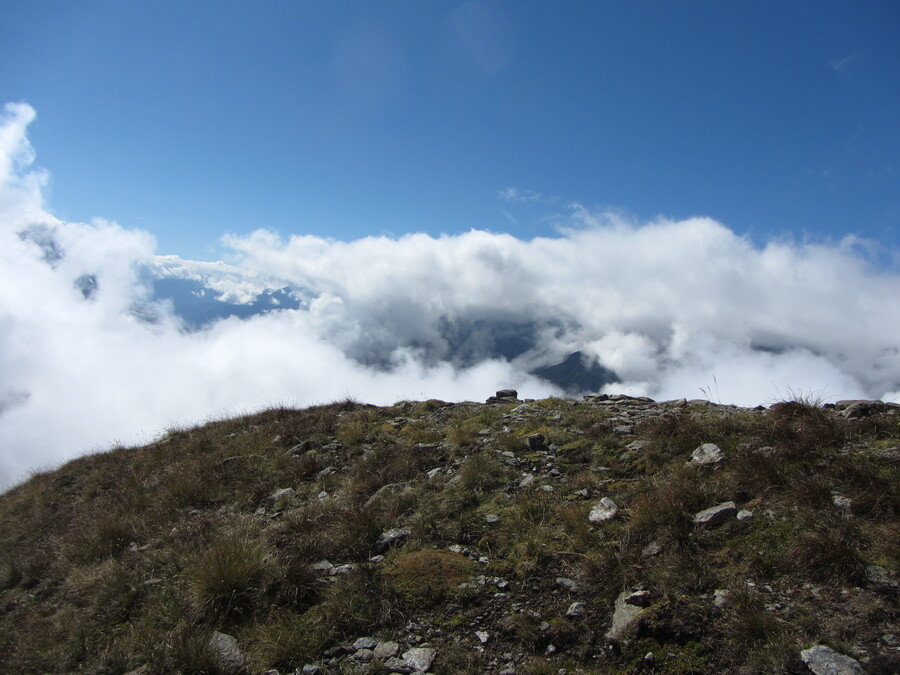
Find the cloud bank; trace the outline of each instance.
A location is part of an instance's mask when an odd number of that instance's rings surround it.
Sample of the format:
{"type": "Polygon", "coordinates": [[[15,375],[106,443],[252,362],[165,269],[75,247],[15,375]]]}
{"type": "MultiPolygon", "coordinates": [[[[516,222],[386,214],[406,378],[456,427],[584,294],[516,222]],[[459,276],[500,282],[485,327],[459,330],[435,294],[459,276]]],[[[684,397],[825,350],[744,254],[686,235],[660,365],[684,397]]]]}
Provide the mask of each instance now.
{"type": "Polygon", "coordinates": [[[347,242],[261,231],[223,239],[232,252],[227,263],[204,263],[157,255],[151,234],[104,221],[87,224],[61,221],[46,210],[42,195],[47,176],[36,169],[26,130],[35,113],[27,104],[6,105],[0,120],[0,489],[82,452],[149,440],[167,428],[278,404],[304,405],[351,396],[373,403],[391,403],[404,398],[483,399],[499,388],[516,387],[522,396],[541,397],[560,392],[528,372],[580,350],[619,377],[608,390],[664,398],[711,396],[723,402],[756,405],[801,392],[831,398],[900,398],[900,275],[871,266],[861,245],[851,238],[835,244],[771,241],[759,247],[708,217],[635,223],[575,205],[563,215],[559,237],[528,240],[482,231],[436,238],[421,233],[396,239],[376,237],[347,242]],[[296,308],[216,321],[199,330],[189,330],[171,304],[156,297],[152,280],[164,277],[191,278],[230,303],[246,302],[265,289],[290,286],[299,299],[296,308]]]}

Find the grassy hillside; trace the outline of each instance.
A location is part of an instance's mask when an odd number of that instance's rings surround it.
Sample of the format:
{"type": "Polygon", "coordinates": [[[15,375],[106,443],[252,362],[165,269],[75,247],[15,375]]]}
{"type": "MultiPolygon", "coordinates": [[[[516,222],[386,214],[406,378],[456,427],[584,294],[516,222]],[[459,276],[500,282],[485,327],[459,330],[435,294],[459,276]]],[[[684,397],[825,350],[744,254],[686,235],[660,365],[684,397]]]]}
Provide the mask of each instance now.
{"type": "Polygon", "coordinates": [[[349,401],[299,410],[281,408],[172,432],[152,445],[86,456],[0,495],[0,662],[9,673],[294,673],[408,672],[417,662],[434,673],[742,673],[809,672],[800,652],[819,643],[858,660],[868,672],[896,672],[900,541],[900,405],[820,407],[804,401],[751,410],[696,401],[655,403],[645,399],[589,397],[582,401],[554,399],[524,402],[502,397],[490,403],[405,402],[380,408],[349,401]],[[720,513],[704,525],[698,513],[724,503],[720,513]]]}

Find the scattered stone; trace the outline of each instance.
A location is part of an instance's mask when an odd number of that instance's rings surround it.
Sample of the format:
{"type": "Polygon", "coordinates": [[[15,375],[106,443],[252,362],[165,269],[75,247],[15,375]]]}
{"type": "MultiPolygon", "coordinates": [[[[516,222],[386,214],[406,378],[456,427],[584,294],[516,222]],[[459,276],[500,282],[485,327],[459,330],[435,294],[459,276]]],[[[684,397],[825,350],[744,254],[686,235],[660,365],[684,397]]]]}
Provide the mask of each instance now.
{"type": "Polygon", "coordinates": [[[557,577],[555,581],[557,585],[569,591],[574,593],[578,591],[578,584],[573,580],[569,578],[557,577]]]}
{"type": "Polygon", "coordinates": [[[375,553],[383,554],[389,549],[404,542],[410,535],[411,531],[406,528],[396,528],[383,531],[374,545],[375,553]]]}
{"type": "Polygon", "coordinates": [[[860,418],[867,417],[884,412],[888,407],[883,401],[877,400],[843,400],[836,402],[835,407],[840,410],[842,415],[848,418],[860,418]]]}
{"type": "Polygon", "coordinates": [[[426,475],[429,480],[433,480],[434,479],[441,474],[442,470],[441,467],[435,467],[427,472],[426,475]]]}
{"type": "Polygon", "coordinates": [[[557,649],[555,645],[551,644],[549,644],[545,650],[545,655],[550,656],[551,656],[556,653],[557,649]]]}
{"type": "Polygon", "coordinates": [[[322,671],[320,667],[314,664],[306,664],[300,669],[301,675],[321,675],[322,671]]]}
{"type": "Polygon", "coordinates": [[[389,658],[396,656],[399,651],[399,644],[394,641],[386,641],[378,643],[374,650],[374,656],[375,658],[383,661],[389,658]]]}
{"type": "Polygon", "coordinates": [[[406,674],[414,672],[415,668],[404,660],[395,656],[386,659],[383,663],[385,669],[390,672],[406,674]]]}
{"type": "Polygon", "coordinates": [[[317,472],[317,477],[320,478],[326,477],[338,471],[336,468],[337,467],[329,466],[317,472]]]}
{"type": "Polygon", "coordinates": [[[368,663],[373,660],[374,654],[372,649],[360,649],[350,656],[351,659],[357,661],[364,663],[368,663]]]}
{"type": "Polygon", "coordinates": [[[704,443],[696,448],[693,452],[691,458],[691,462],[697,465],[706,465],[720,462],[724,457],[720,448],[716,445],[712,443],[704,443]]]}
{"type": "Polygon", "coordinates": [[[487,399],[487,403],[498,403],[496,402],[506,403],[518,400],[518,395],[516,390],[510,389],[503,389],[496,392],[495,396],[492,396],[487,399]]]}
{"type": "Polygon", "coordinates": [[[485,519],[487,523],[492,524],[494,524],[500,521],[500,517],[496,514],[491,513],[493,514],[488,514],[485,519]]]}
{"type": "Polygon", "coordinates": [[[736,515],[737,520],[745,521],[754,518],[754,512],[745,509],[741,509],[736,515]]]}
{"type": "Polygon", "coordinates": [[[432,648],[416,647],[408,650],[402,654],[402,659],[417,671],[427,672],[430,668],[436,655],[436,650],[432,648]]]}
{"type": "Polygon", "coordinates": [[[534,475],[529,474],[524,476],[519,483],[519,488],[526,488],[532,485],[535,481],[534,475]]]}
{"type": "Polygon", "coordinates": [[[291,447],[285,454],[296,457],[312,449],[312,442],[307,439],[291,447]]]}
{"type": "Polygon", "coordinates": [[[288,487],[289,488],[278,489],[271,495],[266,499],[269,501],[276,501],[280,499],[292,496],[295,492],[294,488],[288,487]]]}
{"type": "Polygon", "coordinates": [[[713,604],[717,607],[721,607],[725,605],[727,601],[729,595],[729,591],[724,589],[716,589],[713,594],[713,604]]]}
{"type": "Polygon", "coordinates": [[[615,602],[613,615],[611,625],[605,635],[608,639],[615,640],[620,640],[634,619],[645,610],[640,607],[627,603],[625,599],[635,594],[635,590],[626,590],[619,594],[615,602]]]}
{"type": "Polygon", "coordinates": [[[593,507],[588,518],[591,523],[599,523],[607,521],[615,517],[619,511],[619,507],[609,497],[603,497],[598,504],[593,507]]]}
{"type": "Polygon", "coordinates": [[[834,493],[832,496],[832,503],[837,509],[846,513],[850,512],[852,504],[852,500],[840,494],[834,493]]]}
{"type": "Polygon", "coordinates": [[[474,631],[477,638],[482,644],[486,644],[490,637],[488,632],[484,631],[474,631]]]}
{"type": "Polygon", "coordinates": [[[864,675],[865,672],[859,662],[852,658],[839,653],[824,645],[816,645],[800,652],[801,658],[815,675],[864,675]]]}
{"type": "Polygon", "coordinates": [[[314,571],[325,576],[330,576],[335,574],[335,566],[327,560],[323,560],[313,564],[309,567],[314,571]]]}
{"type": "Polygon", "coordinates": [[[220,671],[225,675],[238,675],[245,672],[247,666],[245,657],[239,648],[237,640],[233,636],[215,631],[210,638],[209,644],[220,671]]]}
{"type": "Polygon", "coordinates": [[[642,550],[642,555],[647,556],[654,556],[660,553],[662,549],[659,543],[654,540],[647,544],[642,550]]]}
{"type": "Polygon", "coordinates": [[[655,662],[655,656],[652,651],[650,652],[649,652],[643,657],[643,661],[648,664],[651,664],[655,662]]]}
{"type": "Polygon", "coordinates": [[[372,650],[377,646],[378,642],[377,640],[371,637],[361,637],[354,641],[353,646],[353,650],[360,650],[365,649],[372,650]]]}
{"type": "Polygon", "coordinates": [[[729,501],[703,510],[694,515],[694,523],[703,526],[713,527],[721,524],[737,512],[736,503],[729,501]]]}
{"type": "Polygon", "coordinates": [[[581,602],[573,602],[568,608],[565,615],[569,618],[574,618],[579,617],[584,615],[585,611],[585,603],[581,602]]]}
{"type": "Polygon", "coordinates": [[[872,586],[888,590],[895,589],[899,586],[889,571],[883,567],[875,565],[870,565],[865,567],[865,577],[867,582],[872,586]]]}
{"type": "Polygon", "coordinates": [[[621,435],[628,435],[632,434],[634,430],[633,425],[616,425],[612,430],[614,434],[621,435]]]}

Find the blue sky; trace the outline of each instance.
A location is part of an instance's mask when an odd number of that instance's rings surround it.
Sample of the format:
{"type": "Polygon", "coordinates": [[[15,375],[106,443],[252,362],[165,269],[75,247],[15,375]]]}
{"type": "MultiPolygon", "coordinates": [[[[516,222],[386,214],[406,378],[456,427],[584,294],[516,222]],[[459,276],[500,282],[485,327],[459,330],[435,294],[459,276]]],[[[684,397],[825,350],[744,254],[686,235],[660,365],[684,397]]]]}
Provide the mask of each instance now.
{"type": "Polygon", "coordinates": [[[223,233],[246,234],[258,228],[351,240],[370,234],[459,233],[472,228],[511,233],[522,239],[554,235],[554,217],[577,203],[627,213],[638,219],[707,215],[760,242],[772,236],[836,240],[851,232],[896,250],[900,243],[900,4],[893,2],[536,2],[528,0],[469,2],[181,2],[5,0],[0,17],[0,99],[28,102],[39,114],[28,132],[39,164],[53,176],[45,194],[50,210],[63,219],[87,222],[98,216],[154,234],[158,252],[215,260],[223,233]]]}

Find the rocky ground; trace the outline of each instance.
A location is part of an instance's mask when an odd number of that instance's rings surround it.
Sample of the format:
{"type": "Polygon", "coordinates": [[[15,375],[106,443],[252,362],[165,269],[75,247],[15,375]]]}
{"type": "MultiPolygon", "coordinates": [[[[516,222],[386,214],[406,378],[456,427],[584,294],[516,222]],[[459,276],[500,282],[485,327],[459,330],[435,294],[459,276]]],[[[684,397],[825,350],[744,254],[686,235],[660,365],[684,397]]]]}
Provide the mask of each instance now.
{"type": "Polygon", "coordinates": [[[663,402],[620,396],[522,401],[507,389],[481,403],[405,402],[382,408],[349,401],[300,410],[280,409],[171,432],[154,444],[93,455],[33,478],[0,498],[0,662],[16,673],[508,673],[900,673],[900,634],[897,630],[900,550],[900,405],[850,400],[827,406],[793,400],[753,410],[686,400],[663,402]]]}

